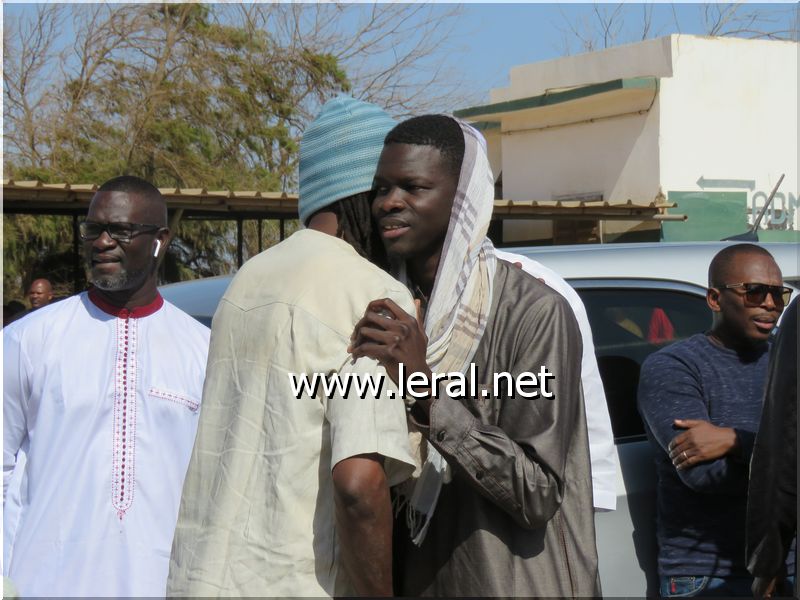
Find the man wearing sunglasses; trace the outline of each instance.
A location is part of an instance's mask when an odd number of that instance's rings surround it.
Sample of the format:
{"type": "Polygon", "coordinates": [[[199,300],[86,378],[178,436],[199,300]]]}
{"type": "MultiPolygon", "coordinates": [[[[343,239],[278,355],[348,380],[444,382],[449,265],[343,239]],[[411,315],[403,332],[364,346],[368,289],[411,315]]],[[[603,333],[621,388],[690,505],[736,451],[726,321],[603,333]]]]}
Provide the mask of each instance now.
{"type": "Polygon", "coordinates": [[[656,456],[658,509],[657,532],[659,547],[658,562],[662,597],[685,596],[749,596],[752,579],[745,566],[744,537],[749,461],[759,423],[767,370],[770,336],[792,291],[783,286],[781,271],[768,251],[754,244],[736,244],[721,250],[710,263],[707,302],[713,314],[711,330],[671,345],[651,355],[643,364],[638,395],[639,409],[656,456]]]}
{"type": "Polygon", "coordinates": [[[86,221],[79,226],[93,289],[41,309],[4,329],[4,504],[10,481],[22,481],[22,513],[4,569],[22,596],[164,596],[169,556],[183,481],[196,430],[210,331],[159,296],[156,265],[168,242],[166,203],[157,189],[139,178],[124,176],[104,183],[93,197],[86,221]],[[28,462],[16,464],[21,449],[28,462]]]}

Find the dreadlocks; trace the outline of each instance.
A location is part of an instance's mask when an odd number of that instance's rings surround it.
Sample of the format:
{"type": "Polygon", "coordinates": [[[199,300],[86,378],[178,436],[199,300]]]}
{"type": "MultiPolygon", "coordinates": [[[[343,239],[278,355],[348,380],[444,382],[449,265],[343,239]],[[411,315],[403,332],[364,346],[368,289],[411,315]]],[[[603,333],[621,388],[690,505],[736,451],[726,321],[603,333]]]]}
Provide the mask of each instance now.
{"type": "Polygon", "coordinates": [[[352,245],[358,254],[381,268],[385,268],[388,264],[384,248],[377,229],[374,226],[371,213],[371,207],[372,191],[358,193],[340,200],[325,208],[336,214],[338,222],[337,236],[352,245]]]}

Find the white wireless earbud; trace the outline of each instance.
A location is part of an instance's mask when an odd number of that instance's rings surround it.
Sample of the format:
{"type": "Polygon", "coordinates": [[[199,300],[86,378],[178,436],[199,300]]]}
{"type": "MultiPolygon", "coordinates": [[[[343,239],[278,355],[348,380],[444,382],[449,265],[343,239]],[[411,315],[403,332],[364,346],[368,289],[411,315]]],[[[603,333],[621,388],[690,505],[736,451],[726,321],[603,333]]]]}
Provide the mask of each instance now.
{"type": "Polygon", "coordinates": [[[161,242],[160,240],[156,240],[156,244],[155,249],[153,255],[154,257],[158,257],[159,252],[161,247],[161,242]]]}

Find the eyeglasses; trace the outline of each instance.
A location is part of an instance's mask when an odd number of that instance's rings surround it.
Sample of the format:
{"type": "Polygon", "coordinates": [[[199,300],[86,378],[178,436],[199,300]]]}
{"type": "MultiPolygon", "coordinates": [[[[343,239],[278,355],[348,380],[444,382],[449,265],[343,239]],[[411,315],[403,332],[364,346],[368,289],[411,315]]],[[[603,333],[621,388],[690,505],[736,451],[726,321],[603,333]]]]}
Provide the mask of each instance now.
{"type": "Polygon", "coordinates": [[[792,289],[784,286],[771,286],[766,284],[754,283],[736,283],[723,286],[724,289],[740,288],[744,288],[743,296],[745,305],[752,307],[759,306],[765,301],[767,294],[771,295],[774,303],[779,306],[783,306],[789,302],[792,293],[792,289]]]}
{"type": "Polygon", "coordinates": [[[104,231],[113,239],[119,242],[127,243],[131,241],[133,237],[146,233],[153,233],[161,229],[161,226],[126,222],[120,222],[100,223],[88,221],[84,221],[79,224],[79,231],[81,239],[85,241],[92,241],[98,239],[104,231]]]}

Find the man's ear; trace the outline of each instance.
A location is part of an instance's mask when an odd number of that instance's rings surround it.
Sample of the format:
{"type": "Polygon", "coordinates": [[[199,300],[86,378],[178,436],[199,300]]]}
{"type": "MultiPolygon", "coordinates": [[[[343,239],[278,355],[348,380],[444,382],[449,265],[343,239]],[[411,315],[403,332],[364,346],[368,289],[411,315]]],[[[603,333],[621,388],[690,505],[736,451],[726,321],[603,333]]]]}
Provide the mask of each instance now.
{"type": "Polygon", "coordinates": [[[170,241],[171,240],[170,231],[166,226],[158,231],[155,237],[154,256],[157,257],[164,252],[170,241]],[[158,249],[156,251],[156,245],[158,249]]]}
{"type": "Polygon", "coordinates": [[[706,296],[707,304],[713,312],[720,312],[721,308],[719,303],[720,295],[720,291],[715,288],[708,288],[706,296]]]}

